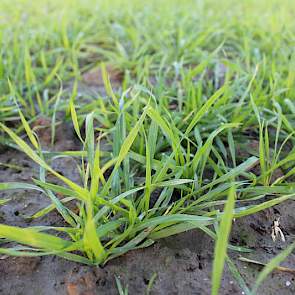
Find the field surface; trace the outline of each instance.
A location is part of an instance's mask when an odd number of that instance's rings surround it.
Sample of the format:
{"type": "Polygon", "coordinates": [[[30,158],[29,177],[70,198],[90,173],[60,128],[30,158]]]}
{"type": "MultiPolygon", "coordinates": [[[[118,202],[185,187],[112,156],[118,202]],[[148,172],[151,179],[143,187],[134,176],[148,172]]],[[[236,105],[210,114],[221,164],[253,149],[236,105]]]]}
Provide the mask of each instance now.
{"type": "Polygon", "coordinates": [[[116,294],[197,294],[295,295],[295,6],[292,0],[237,0],[129,1],[72,0],[56,1],[1,0],[0,9],[0,294],[62,294],[75,295],[116,294]]]}

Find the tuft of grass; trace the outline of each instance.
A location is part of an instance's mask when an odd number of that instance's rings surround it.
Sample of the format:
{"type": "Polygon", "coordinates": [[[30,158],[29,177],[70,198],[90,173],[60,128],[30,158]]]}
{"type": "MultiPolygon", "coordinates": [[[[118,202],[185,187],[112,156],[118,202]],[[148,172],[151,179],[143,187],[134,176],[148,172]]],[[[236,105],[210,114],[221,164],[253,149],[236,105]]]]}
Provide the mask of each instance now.
{"type": "MultiPolygon", "coordinates": [[[[153,116],[155,108],[148,104],[133,127],[127,132],[123,128],[128,125],[126,110],[119,112],[117,121],[114,126],[114,136],[110,134],[104,136],[109,137],[111,144],[100,135],[96,143],[94,126],[95,114],[90,112],[85,121],[85,139],[82,140],[83,146],[81,167],[81,184],[75,183],[54,170],[48,162],[50,158],[43,150],[24,117],[20,111],[24,127],[31,145],[27,143],[13,131],[0,123],[1,128],[5,131],[23,152],[40,166],[40,175],[34,185],[8,182],[0,185],[1,190],[25,188],[40,191],[51,199],[52,205],[43,209],[32,216],[34,218],[40,217],[55,209],[60,213],[66,224],[65,226],[49,226],[22,228],[4,225],[0,229],[0,237],[8,242],[12,241],[27,247],[25,252],[15,247],[0,249],[0,251],[14,255],[39,255],[55,254],[71,260],[89,264],[101,264],[130,250],[151,245],[155,240],[198,227],[208,232],[207,227],[221,221],[216,250],[220,255],[215,257],[225,257],[226,241],[230,230],[228,216],[235,218],[249,215],[294,197],[294,193],[286,187],[273,187],[275,199],[243,207],[242,202],[260,199],[268,193],[267,186],[261,186],[259,191],[254,191],[256,180],[248,171],[259,161],[256,157],[251,157],[244,162],[231,169],[217,169],[215,161],[211,157],[213,139],[226,128],[235,128],[235,124],[226,124],[211,134],[204,145],[193,155],[188,155],[182,145],[182,139],[171,133],[174,139],[170,141],[171,148],[169,157],[163,156],[158,161],[159,155],[157,149],[161,135],[154,138],[150,134],[149,139],[144,130],[146,120],[152,120],[160,129],[166,134],[166,123],[153,116]],[[145,166],[145,176],[142,180],[134,178],[142,170],[136,167],[136,162],[145,166]],[[48,182],[46,176],[49,172],[63,183],[63,185],[48,182]],[[231,189],[232,184],[236,187],[239,197],[236,204],[242,204],[234,209],[234,194],[231,189]],[[45,232],[49,230],[66,233],[67,238],[59,238],[45,232]],[[151,199],[156,189],[162,190],[155,203],[151,203],[151,199]],[[225,211],[222,215],[213,207],[225,204],[225,211]],[[207,181],[203,176],[207,169],[212,171],[211,180],[207,181]],[[67,205],[76,200],[76,211],[67,205]],[[101,151],[102,142],[112,150],[101,151]],[[141,141],[145,142],[145,153],[141,154],[141,141]],[[131,165],[125,162],[133,161],[135,169],[131,169],[131,165]],[[111,169],[110,175],[105,175],[106,169],[111,169]],[[186,162],[179,166],[179,159],[186,162]],[[172,194],[178,197],[172,202],[172,194]],[[230,199],[225,199],[229,192],[230,199]],[[58,198],[57,194],[62,195],[62,199],[58,198]],[[190,178],[183,178],[186,174],[190,178]],[[109,158],[113,155],[114,159],[109,158]]],[[[219,271],[215,271],[214,286],[216,293],[224,261],[218,259],[215,266],[219,271]]],[[[220,155],[215,160],[223,161],[220,155]]],[[[73,120],[77,119],[72,112],[73,120]]],[[[215,154],[219,154],[216,149],[215,154]]]]}

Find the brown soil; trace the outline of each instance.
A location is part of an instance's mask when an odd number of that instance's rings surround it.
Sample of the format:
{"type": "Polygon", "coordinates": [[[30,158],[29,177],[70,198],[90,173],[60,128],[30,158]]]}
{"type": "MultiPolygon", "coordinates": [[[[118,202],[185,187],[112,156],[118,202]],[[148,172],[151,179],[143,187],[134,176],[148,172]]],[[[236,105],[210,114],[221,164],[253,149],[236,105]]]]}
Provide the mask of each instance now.
{"type": "MultiPolygon", "coordinates": [[[[89,267],[51,256],[27,258],[0,256],[0,294],[19,295],[50,295],[55,294],[84,295],[104,294],[109,295],[118,294],[115,279],[115,275],[119,278],[123,286],[128,286],[129,294],[146,294],[151,278],[155,277],[149,294],[186,294],[203,295],[210,294],[210,281],[214,242],[207,236],[198,230],[194,230],[183,234],[164,239],[146,249],[132,251],[119,258],[110,261],[103,267],[89,267]]],[[[235,221],[231,238],[231,244],[245,246],[251,248],[253,252],[242,255],[250,259],[266,262],[277,254],[293,240],[295,232],[295,201],[289,201],[267,211],[235,221]],[[280,223],[286,237],[286,243],[278,242],[274,243],[271,238],[271,226],[275,216],[281,216],[280,223]]],[[[9,197],[13,199],[5,205],[0,207],[0,223],[22,226],[41,224],[62,224],[61,218],[54,212],[40,220],[32,221],[23,217],[35,212],[50,202],[41,195],[27,191],[1,192],[0,197],[9,197]]],[[[0,166],[0,182],[9,181],[30,181],[33,176],[37,174],[37,166],[28,159],[21,153],[10,149],[6,149],[0,153],[0,163],[7,163],[22,166],[21,170],[0,166]]],[[[258,295],[287,295],[295,294],[295,277],[291,274],[280,272],[274,272],[264,283],[259,290],[258,295]]],[[[258,266],[246,263],[238,260],[238,252],[229,253],[248,286],[252,286],[260,269],[258,266]]],[[[54,149],[65,150],[79,148],[70,129],[62,127],[66,132],[61,133],[57,132],[57,138],[54,149]]],[[[55,169],[74,180],[79,182],[79,176],[75,168],[75,161],[67,158],[54,161],[55,169]]],[[[222,282],[220,294],[244,294],[226,266],[222,282]]],[[[291,254],[282,265],[295,269],[295,255],[291,254]]]]}
{"type": "MultiPolygon", "coordinates": [[[[103,87],[104,83],[101,69],[100,67],[96,67],[83,74],[82,78],[83,82],[89,86],[103,87]]],[[[116,88],[120,87],[123,79],[123,73],[119,70],[113,66],[109,65],[106,66],[106,71],[108,75],[110,81],[113,87],[116,88]]]]}

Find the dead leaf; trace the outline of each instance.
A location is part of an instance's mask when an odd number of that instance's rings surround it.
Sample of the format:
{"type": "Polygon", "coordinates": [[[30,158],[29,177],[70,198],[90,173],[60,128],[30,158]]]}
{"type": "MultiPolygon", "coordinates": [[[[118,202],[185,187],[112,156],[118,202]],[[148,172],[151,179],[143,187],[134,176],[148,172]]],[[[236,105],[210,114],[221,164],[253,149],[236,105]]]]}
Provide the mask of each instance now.
{"type": "MultiPolygon", "coordinates": [[[[266,265],[267,264],[254,260],[243,257],[242,257],[237,258],[241,261],[253,264],[258,265],[262,267],[265,267],[266,265]]],[[[285,267],[278,266],[274,268],[276,269],[274,270],[290,273],[294,275],[295,275],[295,269],[293,269],[285,267]]]]}

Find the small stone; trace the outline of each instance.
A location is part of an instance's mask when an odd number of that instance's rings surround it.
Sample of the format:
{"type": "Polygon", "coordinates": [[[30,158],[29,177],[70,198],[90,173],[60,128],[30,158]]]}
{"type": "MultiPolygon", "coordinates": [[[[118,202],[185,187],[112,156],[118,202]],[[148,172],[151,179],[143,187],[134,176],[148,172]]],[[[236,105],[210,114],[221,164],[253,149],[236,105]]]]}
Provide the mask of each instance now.
{"type": "Polygon", "coordinates": [[[286,281],[286,285],[288,288],[291,284],[291,282],[290,281],[286,281]]]}

